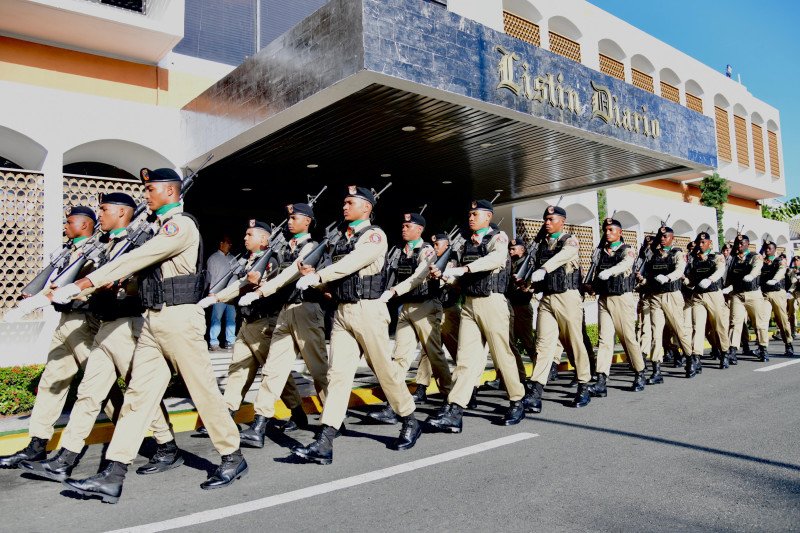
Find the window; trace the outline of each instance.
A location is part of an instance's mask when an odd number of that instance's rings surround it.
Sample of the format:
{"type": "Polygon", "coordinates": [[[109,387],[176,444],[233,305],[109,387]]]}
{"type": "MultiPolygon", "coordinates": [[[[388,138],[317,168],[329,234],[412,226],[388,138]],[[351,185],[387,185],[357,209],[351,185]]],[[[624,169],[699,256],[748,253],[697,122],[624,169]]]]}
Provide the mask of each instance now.
{"type": "Polygon", "coordinates": [[[552,32],[549,32],[550,44],[550,51],[577,62],[581,62],[580,44],[559,34],[552,32]]]}
{"type": "Polygon", "coordinates": [[[763,139],[763,131],[761,126],[753,123],[752,126],[753,148],[754,164],[756,171],[763,173],[765,172],[765,159],[763,139]]]}
{"type": "Polygon", "coordinates": [[[715,106],[716,131],[718,156],[722,160],[730,162],[732,159],[730,138],[728,120],[728,114],[726,110],[715,106]]]}
{"type": "Polygon", "coordinates": [[[770,163],[770,169],[772,176],[778,178],[781,176],[778,152],[778,144],[777,133],[772,131],[768,131],[768,144],[770,163]]]}
{"type": "Polygon", "coordinates": [[[654,94],[654,86],[653,77],[641,71],[632,68],[632,79],[633,85],[639,88],[654,94]]]}
{"type": "Polygon", "coordinates": [[[675,86],[669,84],[663,81],[660,82],[661,92],[661,96],[676,103],[680,103],[679,89],[675,86]]]}
{"type": "Polygon", "coordinates": [[[540,30],[538,25],[525,19],[506,11],[503,12],[504,22],[504,29],[507,34],[511,36],[539,47],[540,45],[540,30]]]}
{"type": "Polygon", "coordinates": [[[600,65],[600,71],[616,78],[624,81],[625,78],[624,67],[623,63],[605,55],[599,53],[600,65]]]}
{"type": "Polygon", "coordinates": [[[685,95],[686,97],[686,107],[699,113],[703,113],[703,103],[701,98],[691,94],[687,92],[685,95]]]}
{"type": "Polygon", "coordinates": [[[736,143],[737,156],[737,160],[740,166],[746,167],[750,166],[747,134],[746,119],[740,116],[734,115],[734,131],[736,143]]]}

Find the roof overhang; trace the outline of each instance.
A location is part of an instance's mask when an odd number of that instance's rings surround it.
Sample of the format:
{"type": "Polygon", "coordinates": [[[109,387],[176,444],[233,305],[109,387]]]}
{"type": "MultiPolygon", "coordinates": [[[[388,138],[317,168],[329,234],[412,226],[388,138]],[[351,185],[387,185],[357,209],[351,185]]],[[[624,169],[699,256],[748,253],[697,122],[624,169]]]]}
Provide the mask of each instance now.
{"type": "Polygon", "coordinates": [[[504,202],[708,170],[716,167],[716,146],[712,119],[545,50],[523,42],[423,0],[332,0],[224,78],[184,108],[190,167],[214,152],[217,169],[231,175],[250,175],[248,185],[282,179],[284,183],[311,180],[334,184],[349,181],[380,185],[382,173],[416,191],[449,180],[459,190],[475,197],[491,197],[502,188],[504,202]],[[413,125],[415,132],[401,130],[413,125]],[[309,164],[320,165],[311,172],[309,164]]]}

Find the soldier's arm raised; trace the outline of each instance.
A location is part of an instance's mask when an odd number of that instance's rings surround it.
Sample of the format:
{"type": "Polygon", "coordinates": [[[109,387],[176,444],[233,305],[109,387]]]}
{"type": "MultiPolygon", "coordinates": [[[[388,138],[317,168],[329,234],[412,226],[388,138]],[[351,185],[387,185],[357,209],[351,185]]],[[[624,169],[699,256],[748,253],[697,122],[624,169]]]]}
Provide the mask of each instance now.
{"type": "Polygon", "coordinates": [[[571,236],[565,243],[561,251],[544,263],[541,268],[547,272],[551,272],[556,269],[578,258],[579,254],[579,243],[576,237],[571,236]]]}
{"type": "Polygon", "coordinates": [[[686,256],[684,252],[680,251],[675,254],[675,267],[673,271],[669,273],[666,277],[671,281],[676,281],[680,279],[684,276],[686,267],[686,256]]]}
{"type": "Polygon", "coordinates": [[[625,273],[626,272],[630,272],[632,269],[635,261],[636,255],[632,248],[628,247],[628,248],[622,261],[616,265],[605,270],[609,276],[613,276],[625,273]]]}
{"type": "Polygon", "coordinates": [[[477,272],[492,271],[505,266],[508,255],[508,237],[504,232],[500,232],[490,241],[487,255],[479,258],[467,265],[469,272],[475,273],[477,272]]]}
{"type": "Polygon", "coordinates": [[[715,270],[709,278],[712,283],[722,279],[725,274],[726,268],[725,258],[721,254],[716,256],[715,263],[715,270]]]}
{"type": "Polygon", "coordinates": [[[754,259],[752,267],[749,275],[755,277],[760,275],[763,265],[763,257],[760,255],[756,255],[754,259]]]}

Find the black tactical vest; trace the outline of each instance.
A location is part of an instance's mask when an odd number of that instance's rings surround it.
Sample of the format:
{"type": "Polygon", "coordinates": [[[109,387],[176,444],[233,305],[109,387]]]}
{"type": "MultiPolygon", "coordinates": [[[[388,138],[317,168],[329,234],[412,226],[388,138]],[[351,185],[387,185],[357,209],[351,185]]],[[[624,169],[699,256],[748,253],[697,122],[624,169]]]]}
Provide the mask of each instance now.
{"type": "MultiPolygon", "coordinates": [[[[278,290],[277,295],[277,299],[284,304],[294,304],[302,302],[310,302],[319,303],[322,299],[322,295],[319,290],[312,288],[301,291],[295,287],[295,283],[291,283],[278,290]]],[[[293,266],[303,248],[310,244],[315,248],[319,244],[315,241],[311,240],[307,240],[297,245],[293,252],[287,247],[286,252],[279,266],[279,273],[289,268],[297,268],[293,266]]]]}
{"type": "Polygon", "coordinates": [[[701,260],[701,257],[695,256],[691,259],[691,263],[688,268],[687,277],[693,293],[705,293],[720,290],[721,284],[720,280],[713,282],[709,287],[704,289],[699,285],[700,281],[713,275],[716,270],[716,263],[717,253],[711,252],[701,260]]]}
{"type": "MultiPolygon", "coordinates": [[[[109,289],[102,288],[93,293],[88,302],[90,311],[98,319],[104,321],[113,321],[121,318],[141,316],[144,309],[135,279],[127,279],[121,286],[116,283],[109,289]]],[[[135,243],[124,252],[127,253],[136,248],[135,243]]],[[[103,253],[103,264],[110,259],[103,253]]]]}
{"type": "MultiPolygon", "coordinates": [[[[424,242],[421,246],[412,250],[411,256],[408,256],[405,251],[401,251],[397,265],[397,282],[398,284],[408,279],[416,270],[419,265],[419,258],[423,250],[428,249],[432,250],[432,246],[424,242]]],[[[399,298],[401,302],[421,302],[438,297],[440,292],[439,284],[439,280],[429,280],[421,283],[421,284],[399,298]]]]}
{"type": "Polygon", "coordinates": [[[646,263],[645,268],[644,276],[646,280],[646,291],[652,294],[661,294],[680,290],[682,283],[680,279],[663,284],[659,283],[655,277],[659,275],[668,275],[675,270],[676,264],[676,255],[682,249],[674,247],[664,256],[659,249],[651,260],[646,263]]]}
{"type": "MultiPolygon", "coordinates": [[[[170,306],[190,304],[195,304],[201,300],[205,291],[206,279],[206,272],[203,266],[203,241],[200,237],[195,273],[191,274],[181,275],[166,279],[162,278],[161,263],[155,264],[142,270],[139,274],[139,282],[140,294],[144,307],[148,309],[160,309],[164,306],[170,306]]],[[[184,212],[182,214],[191,220],[199,230],[199,224],[194,216],[184,212]]],[[[167,223],[174,217],[170,217],[162,221],[161,228],[167,223]]]]}
{"type": "Polygon", "coordinates": [[[732,257],[731,263],[726,278],[726,284],[732,286],[735,293],[748,292],[758,290],[760,286],[760,281],[758,275],[751,282],[745,282],[743,278],[751,272],[756,254],[750,253],[743,258],[739,258],[738,254],[732,257]]]}
{"type": "MultiPolygon", "coordinates": [[[[632,271],[627,274],[620,274],[612,276],[606,280],[602,280],[596,275],[593,281],[592,286],[596,294],[601,295],[621,295],[633,291],[635,283],[634,273],[632,271]]],[[[600,258],[597,267],[596,274],[615,266],[623,261],[630,247],[626,244],[621,244],[612,254],[608,254],[604,249],[600,254],[600,258]]]]}
{"type": "MultiPolygon", "coordinates": [[[[362,299],[372,300],[380,298],[385,289],[387,276],[386,277],[387,266],[386,261],[379,274],[360,276],[358,271],[328,284],[332,290],[332,294],[338,303],[354,303],[362,299]]],[[[368,225],[351,236],[350,240],[343,238],[338,241],[332,252],[332,262],[336,263],[348,254],[355,250],[356,243],[365,232],[371,229],[378,230],[378,226],[368,225]]]]}
{"type": "MultiPolygon", "coordinates": [[[[474,273],[470,272],[463,275],[460,284],[464,295],[475,297],[486,297],[493,293],[506,293],[508,287],[510,270],[510,260],[507,259],[505,266],[497,272],[487,271],[474,273]]],[[[483,235],[480,245],[476,245],[471,238],[467,237],[460,262],[462,266],[466,266],[478,259],[488,254],[487,244],[499,231],[491,229],[483,235]]]]}
{"type": "MultiPolygon", "coordinates": [[[[279,294],[276,293],[268,297],[258,299],[248,306],[240,306],[238,309],[242,317],[249,322],[253,322],[260,319],[276,315],[282,306],[283,300],[279,298],[279,294]]],[[[266,277],[269,272],[273,272],[278,269],[280,262],[280,257],[271,257],[265,270],[264,276],[266,277]]],[[[248,261],[245,268],[239,275],[239,279],[245,278],[248,271],[259,258],[253,258],[252,262],[248,261]]],[[[249,291],[242,291],[242,295],[249,291]]]]}
{"type": "Polygon", "coordinates": [[[778,271],[782,266],[780,261],[777,257],[768,264],[765,259],[762,268],[760,278],[760,284],[762,292],[775,292],[785,290],[785,279],[781,279],[775,285],[768,285],[766,281],[773,279],[778,271]]]}
{"type": "MultiPolygon", "coordinates": [[[[512,282],[511,276],[509,276],[509,283],[508,290],[506,295],[512,306],[522,306],[530,304],[530,302],[533,296],[533,292],[522,290],[517,285],[512,282]]],[[[511,271],[513,274],[517,274],[524,261],[527,256],[524,255],[511,263],[511,271]]]]}
{"type": "MultiPolygon", "coordinates": [[[[580,270],[576,269],[567,274],[566,265],[563,265],[551,272],[546,273],[544,278],[538,285],[541,291],[545,294],[554,294],[563,293],[569,290],[574,290],[579,289],[581,282],[581,277],[580,270]]],[[[566,242],[572,235],[568,233],[563,233],[557,240],[556,244],[551,251],[545,241],[538,247],[536,259],[536,269],[540,268],[549,260],[560,252],[563,248],[566,242]]]]}

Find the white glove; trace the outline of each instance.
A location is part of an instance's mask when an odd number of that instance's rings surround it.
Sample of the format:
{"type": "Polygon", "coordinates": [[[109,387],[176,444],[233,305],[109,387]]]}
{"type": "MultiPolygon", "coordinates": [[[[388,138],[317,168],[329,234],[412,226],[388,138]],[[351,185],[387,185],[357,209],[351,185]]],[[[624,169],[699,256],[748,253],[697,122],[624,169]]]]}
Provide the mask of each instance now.
{"type": "Polygon", "coordinates": [[[609,270],[605,270],[598,273],[598,278],[603,281],[608,280],[611,276],[611,274],[609,270]]]}
{"type": "Polygon", "coordinates": [[[200,300],[197,304],[199,307],[204,309],[216,303],[218,303],[216,296],[210,295],[200,300]]]}
{"type": "Polygon", "coordinates": [[[733,286],[731,285],[726,287],[721,291],[721,292],[726,295],[732,292],[733,288],[733,286]]]}
{"type": "Polygon", "coordinates": [[[442,274],[442,277],[447,278],[456,278],[461,276],[466,273],[466,268],[462,267],[447,267],[442,274]]]}
{"type": "Polygon", "coordinates": [[[252,304],[262,296],[256,291],[254,291],[246,294],[241,297],[237,303],[241,306],[248,306],[252,304]]]}
{"type": "Polygon", "coordinates": [[[19,302],[16,307],[8,311],[5,315],[5,322],[17,322],[33,311],[46,307],[50,305],[50,301],[44,294],[38,294],[19,302]]]}
{"type": "Polygon", "coordinates": [[[669,278],[666,275],[660,274],[655,277],[655,279],[661,284],[665,284],[669,282],[669,278]]]}
{"type": "Polygon", "coordinates": [[[56,304],[67,304],[82,291],[75,283],[71,283],[57,289],[52,293],[51,298],[52,302],[56,304]]]}
{"type": "Polygon", "coordinates": [[[771,279],[767,281],[766,280],[766,284],[770,286],[773,286],[777,284],[778,282],[778,280],[775,280],[771,279]]]}
{"type": "Polygon", "coordinates": [[[318,285],[321,281],[319,275],[316,273],[310,273],[303,276],[297,281],[296,285],[297,289],[301,290],[305,290],[315,285],[318,285]]]}
{"type": "Polygon", "coordinates": [[[535,270],[531,276],[531,282],[538,282],[543,280],[546,274],[546,270],[539,268],[541,269],[535,270]]]}
{"type": "Polygon", "coordinates": [[[385,290],[382,294],[379,299],[380,302],[384,303],[388,303],[394,295],[394,291],[390,290],[385,290]]]}
{"type": "Polygon", "coordinates": [[[707,289],[711,284],[712,283],[710,279],[708,278],[704,278],[698,283],[699,287],[703,289],[707,289]]]}
{"type": "Polygon", "coordinates": [[[755,278],[755,276],[748,274],[743,277],[743,281],[746,282],[752,282],[755,278]]]}

